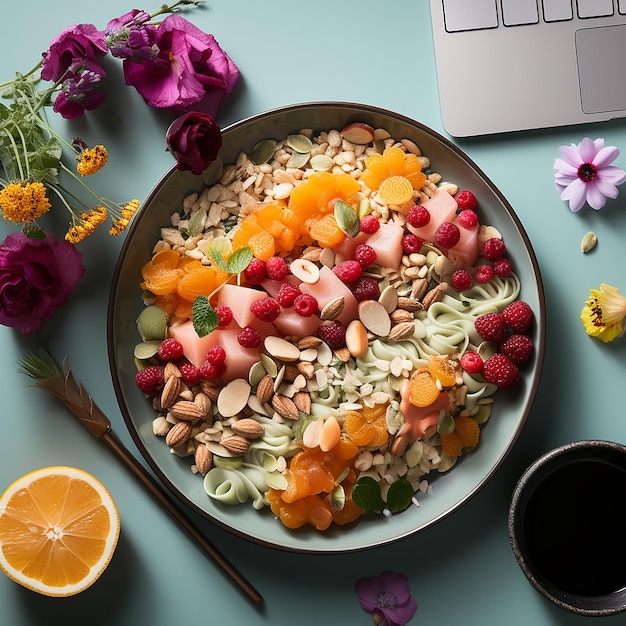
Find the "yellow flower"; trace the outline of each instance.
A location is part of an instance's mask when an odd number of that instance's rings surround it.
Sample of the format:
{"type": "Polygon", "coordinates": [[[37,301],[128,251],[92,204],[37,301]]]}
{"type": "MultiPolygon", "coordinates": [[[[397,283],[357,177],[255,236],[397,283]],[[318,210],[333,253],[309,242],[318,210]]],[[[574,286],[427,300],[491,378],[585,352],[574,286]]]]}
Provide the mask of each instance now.
{"type": "Polygon", "coordinates": [[[34,182],[14,181],[5,186],[0,192],[0,208],[5,219],[17,223],[25,223],[33,221],[45,214],[52,207],[48,199],[45,186],[39,182],[34,182]]]}
{"type": "Polygon", "coordinates": [[[78,223],[74,223],[69,229],[64,238],[71,243],[78,243],[82,241],[94,231],[99,226],[106,220],[107,216],[106,208],[102,207],[98,207],[87,212],[81,213],[78,223]]]}
{"type": "Polygon", "coordinates": [[[125,231],[131,219],[139,208],[140,204],[138,200],[135,199],[130,201],[123,207],[119,218],[113,218],[111,227],[108,233],[112,236],[116,236],[125,231]]]}
{"type": "Polygon", "coordinates": [[[626,298],[620,294],[618,289],[606,284],[601,284],[599,290],[591,289],[590,296],[581,312],[580,318],[588,335],[595,337],[606,343],[624,335],[626,328],[624,320],[626,316],[626,298]]]}
{"type": "Polygon", "coordinates": [[[83,150],[77,157],[78,162],[77,167],[78,173],[82,176],[89,176],[99,171],[107,163],[108,157],[108,153],[106,149],[103,145],[97,145],[92,148],[83,150]]]}

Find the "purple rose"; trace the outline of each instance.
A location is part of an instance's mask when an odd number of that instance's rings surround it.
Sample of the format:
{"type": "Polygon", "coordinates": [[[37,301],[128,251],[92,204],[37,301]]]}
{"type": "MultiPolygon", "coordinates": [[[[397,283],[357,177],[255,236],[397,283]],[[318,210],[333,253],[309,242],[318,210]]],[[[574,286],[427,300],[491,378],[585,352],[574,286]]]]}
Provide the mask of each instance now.
{"type": "Polygon", "coordinates": [[[0,324],[18,329],[26,335],[39,331],[47,320],[52,318],[57,308],[64,304],[77,285],[85,271],[82,261],[84,255],[67,241],[57,241],[52,234],[46,234],[46,238],[41,240],[28,238],[21,232],[8,235],[0,245],[0,324]]]}
{"type": "Polygon", "coordinates": [[[153,59],[137,62],[131,59],[124,60],[124,73],[127,84],[135,87],[149,106],[160,108],[169,108],[183,112],[194,110],[202,111],[215,117],[220,106],[228,97],[234,88],[239,78],[239,71],[235,64],[221,48],[212,35],[203,32],[184,18],[177,15],[170,15],[157,27],[155,43],[159,52],[153,59]]]}
{"type": "Polygon", "coordinates": [[[41,74],[42,79],[56,82],[63,77],[68,70],[75,72],[82,66],[85,59],[94,59],[107,53],[107,49],[104,32],[97,29],[93,24],[77,24],[64,29],[52,42],[48,51],[43,53],[43,62],[41,74]]]}
{"type": "Polygon", "coordinates": [[[205,113],[192,111],[182,115],[171,124],[166,135],[166,147],[175,157],[178,170],[189,170],[194,174],[198,175],[212,163],[217,156],[222,145],[222,138],[220,129],[213,117],[205,113]]]}

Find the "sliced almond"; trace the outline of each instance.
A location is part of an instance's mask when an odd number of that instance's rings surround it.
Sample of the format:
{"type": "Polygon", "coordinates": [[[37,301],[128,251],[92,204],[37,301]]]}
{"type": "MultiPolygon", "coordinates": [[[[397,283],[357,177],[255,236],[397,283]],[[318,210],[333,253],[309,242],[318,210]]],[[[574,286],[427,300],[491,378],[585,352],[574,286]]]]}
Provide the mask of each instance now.
{"type": "Polygon", "coordinates": [[[346,346],[352,356],[356,358],[361,358],[367,353],[368,347],[367,329],[360,320],[356,319],[350,322],[347,327],[345,337],[346,346]]]}
{"type": "Polygon", "coordinates": [[[300,349],[294,344],[281,337],[273,336],[267,336],[264,342],[264,346],[268,353],[280,361],[289,362],[294,362],[298,360],[300,356],[300,349]]]}
{"type": "Polygon", "coordinates": [[[391,320],[389,314],[380,302],[372,300],[366,300],[359,303],[358,310],[359,319],[362,322],[366,329],[378,336],[386,337],[391,329],[391,320]]]}
{"type": "Polygon", "coordinates": [[[384,288],[380,295],[378,300],[384,307],[386,311],[390,314],[397,308],[398,298],[398,294],[396,289],[392,285],[388,285],[388,286],[384,288]]]}
{"type": "Polygon", "coordinates": [[[320,274],[318,266],[312,262],[302,258],[298,258],[291,262],[290,267],[290,272],[304,283],[313,284],[319,281],[320,274]]]}
{"type": "Polygon", "coordinates": [[[243,379],[235,379],[222,388],[217,399],[217,408],[219,413],[224,417],[230,417],[238,414],[247,404],[251,388],[249,383],[243,379]]]}

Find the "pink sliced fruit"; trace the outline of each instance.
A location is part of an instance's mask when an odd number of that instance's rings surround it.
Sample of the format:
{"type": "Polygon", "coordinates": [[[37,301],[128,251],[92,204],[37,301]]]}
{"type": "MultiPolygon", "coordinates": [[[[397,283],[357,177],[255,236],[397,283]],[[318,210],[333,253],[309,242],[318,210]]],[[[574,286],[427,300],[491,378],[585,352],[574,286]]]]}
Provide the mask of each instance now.
{"type": "Polygon", "coordinates": [[[229,284],[225,284],[220,290],[217,303],[221,306],[227,306],[231,308],[234,319],[238,325],[242,328],[251,324],[256,319],[254,315],[250,310],[250,305],[257,300],[268,297],[267,293],[260,290],[242,286],[229,284]]]}
{"type": "Polygon", "coordinates": [[[425,241],[434,242],[437,229],[443,222],[454,220],[458,206],[456,200],[448,193],[444,191],[438,190],[434,195],[422,204],[430,213],[430,221],[425,225],[417,228],[407,224],[407,229],[425,241]]]}
{"type": "MultiPolygon", "coordinates": [[[[320,269],[320,277],[318,281],[312,284],[304,283],[300,284],[301,292],[309,294],[316,298],[320,310],[331,300],[340,296],[344,296],[344,307],[342,312],[338,319],[346,325],[357,316],[357,302],[352,292],[335,274],[330,268],[323,266],[320,269]]],[[[315,319],[320,320],[316,315],[315,319]]]]}

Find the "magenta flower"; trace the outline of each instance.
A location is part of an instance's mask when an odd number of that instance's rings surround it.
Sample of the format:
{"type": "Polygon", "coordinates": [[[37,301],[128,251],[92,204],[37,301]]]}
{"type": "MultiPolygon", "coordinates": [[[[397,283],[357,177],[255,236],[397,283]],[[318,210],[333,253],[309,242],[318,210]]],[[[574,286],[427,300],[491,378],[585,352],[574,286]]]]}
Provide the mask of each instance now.
{"type": "Polygon", "coordinates": [[[178,170],[189,170],[194,174],[198,175],[214,161],[218,154],[222,144],[222,138],[220,128],[212,116],[199,112],[189,112],[182,115],[171,124],[166,134],[166,147],[175,157],[178,170]]]}
{"type": "Polygon", "coordinates": [[[604,139],[599,138],[593,141],[586,136],[579,145],[561,146],[560,151],[563,158],[554,160],[555,184],[562,200],[569,202],[570,211],[578,212],[586,201],[592,209],[598,210],[605,206],[607,198],[616,198],[619,192],[616,186],[626,181],[626,172],[617,167],[610,165],[620,154],[619,150],[612,146],[604,147],[604,139]]]}
{"type": "Polygon", "coordinates": [[[98,71],[98,66],[93,71],[84,64],[77,73],[68,73],[67,77],[61,82],[61,90],[54,99],[53,110],[66,119],[72,119],[77,118],[84,114],[85,110],[94,110],[105,100],[106,94],[98,90],[102,76],[98,71]]]}
{"type": "Polygon", "coordinates": [[[355,584],[355,590],[362,608],[371,613],[375,624],[381,624],[385,626],[403,626],[411,620],[417,610],[417,605],[409,590],[407,578],[404,574],[387,571],[376,577],[368,577],[357,580],[355,584]]]}
{"type": "MultiPolygon", "coordinates": [[[[64,29],[52,42],[48,51],[43,53],[43,62],[41,74],[42,79],[55,82],[61,79],[69,69],[73,74],[83,65],[85,59],[95,60],[97,57],[105,55],[107,51],[104,32],[99,30],[91,24],[77,24],[64,29]]],[[[104,75],[104,71],[100,71],[100,75],[104,75]]]]}
{"type": "Polygon", "coordinates": [[[82,264],[83,254],[67,241],[57,241],[53,235],[48,233],[44,239],[30,239],[20,232],[8,235],[0,245],[0,324],[18,329],[25,335],[40,331],[46,321],[52,318],[57,309],[66,302],[85,272],[85,268],[82,264]]]}
{"type": "Polygon", "coordinates": [[[106,43],[113,57],[139,62],[146,60],[153,61],[158,53],[158,49],[156,45],[156,27],[147,23],[151,18],[150,14],[142,10],[135,9],[107,23],[105,31],[106,43]]]}
{"type": "Polygon", "coordinates": [[[212,35],[203,32],[184,18],[174,14],[167,17],[157,28],[155,43],[159,51],[155,58],[138,62],[128,59],[124,61],[124,73],[127,84],[135,87],[149,106],[160,108],[169,108],[182,112],[193,110],[205,112],[215,117],[219,108],[232,92],[239,77],[239,71],[235,64],[221,48],[212,35]]]}

